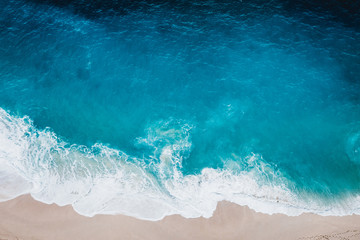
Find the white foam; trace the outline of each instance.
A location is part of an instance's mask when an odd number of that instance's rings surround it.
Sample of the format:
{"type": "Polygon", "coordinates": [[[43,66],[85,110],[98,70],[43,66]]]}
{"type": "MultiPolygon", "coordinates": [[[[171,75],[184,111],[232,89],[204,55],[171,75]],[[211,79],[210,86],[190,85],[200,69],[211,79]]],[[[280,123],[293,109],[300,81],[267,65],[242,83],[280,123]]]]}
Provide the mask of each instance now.
{"type": "Polygon", "coordinates": [[[21,118],[12,116],[0,108],[0,201],[8,200],[22,194],[30,193],[34,198],[42,202],[63,205],[71,204],[78,213],[88,216],[99,214],[124,214],[142,219],[157,220],[167,215],[178,214],[188,218],[212,216],[218,202],[224,200],[251,207],[257,211],[268,213],[284,213],[290,215],[296,215],[306,212],[313,212],[325,215],[345,215],[360,212],[360,196],[350,197],[334,205],[325,205],[311,196],[302,195],[301,198],[290,190],[291,183],[263,161],[260,154],[252,154],[243,160],[251,167],[245,171],[235,161],[227,160],[225,170],[206,168],[198,175],[184,175],[180,172],[183,157],[191,152],[190,125],[172,120],[158,122],[148,128],[146,137],[138,139],[139,143],[154,149],[154,155],[150,157],[156,160],[153,167],[145,165],[144,161],[128,155],[118,150],[97,144],[91,148],[75,145],[70,145],[60,140],[54,133],[47,129],[41,131],[35,128],[27,117],[21,118]]]}

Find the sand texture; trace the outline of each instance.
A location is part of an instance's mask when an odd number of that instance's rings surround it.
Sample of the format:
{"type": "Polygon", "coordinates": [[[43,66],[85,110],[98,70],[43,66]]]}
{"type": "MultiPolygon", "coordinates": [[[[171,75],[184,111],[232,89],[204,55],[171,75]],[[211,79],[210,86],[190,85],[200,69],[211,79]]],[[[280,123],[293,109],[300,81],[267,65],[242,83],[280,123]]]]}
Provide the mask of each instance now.
{"type": "Polygon", "coordinates": [[[14,239],[25,240],[76,239],[155,239],[159,240],[166,239],[235,239],[239,240],[248,239],[254,240],[259,239],[308,239],[312,240],[329,239],[360,239],[360,216],[356,215],[341,217],[324,217],[313,214],[305,214],[295,217],[291,217],[281,214],[269,215],[256,212],[245,206],[240,206],[227,202],[220,202],[212,218],[207,219],[203,218],[187,219],[177,215],[167,217],[160,221],[145,221],[122,215],[98,215],[94,217],[85,217],[78,214],[70,206],[60,207],[54,204],[48,205],[34,200],[28,194],[0,204],[0,240],[6,240],[14,239]]]}

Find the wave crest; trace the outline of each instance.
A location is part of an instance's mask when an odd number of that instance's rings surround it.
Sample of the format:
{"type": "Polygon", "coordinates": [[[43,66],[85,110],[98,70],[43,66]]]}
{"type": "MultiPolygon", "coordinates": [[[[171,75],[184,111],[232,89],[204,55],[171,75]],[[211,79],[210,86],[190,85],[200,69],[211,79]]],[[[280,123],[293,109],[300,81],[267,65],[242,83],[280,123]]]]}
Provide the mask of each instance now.
{"type": "MultiPolygon", "coordinates": [[[[224,169],[204,168],[200,174],[185,175],[181,172],[182,160],[191,152],[191,125],[185,122],[171,119],[167,121],[163,120],[150,125],[146,131],[146,136],[138,139],[138,144],[146,146],[152,150],[152,155],[141,158],[128,155],[121,151],[98,143],[90,147],[66,143],[48,128],[43,130],[36,129],[28,117],[15,117],[0,108],[0,181],[0,200],[8,200],[22,194],[30,193],[34,198],[42,202],[63,205],[71,204],[78,213],[88,216],[99,214],[123,214],[143,219],[156,220],[172,214],[180,214],[185,217],[210,217],[215,209],[218,201],[225,200],[248,206],[258,211],[269,213],[283,213],[294,215],[307,211],[325,214],[343,214],[354,213],[359,207],[346,210],[322,205],[322,203],[310,197],[299,196],[290,190],[291,182],[264,162],[259,154],[254,153],[241,160],[246,162],[246,169],[235,161],[238,156],[233,154],[233,160],[227,158],[224,169]]],[[[349,199],[344,203],[349,203],[349,199]]]]}

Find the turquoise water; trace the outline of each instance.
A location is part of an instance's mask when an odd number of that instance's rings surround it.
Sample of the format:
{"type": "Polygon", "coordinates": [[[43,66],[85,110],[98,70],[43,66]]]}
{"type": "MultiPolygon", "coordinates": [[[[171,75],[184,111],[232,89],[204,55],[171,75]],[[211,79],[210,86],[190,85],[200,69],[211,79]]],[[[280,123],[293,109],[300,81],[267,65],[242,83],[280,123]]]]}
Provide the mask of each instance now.
{"type": "Polygon", "coordinates": [[[210,2],[196,4],[189,1],[165,2],[137,2],[111,6],[77,2],[1,1],[0,7],[0,180],[7,183],[0,187],[0,197],[5,200],[28,192],[43,203],[72,204],[80,214],[121,213],[147,219],[158,219],[170,214],[179,213],[186,217],[210,216],[218,201],[225,200],[247,205],[261,212],[280,212],[292,215],[307,211],[328,215],[360,213],[360,32],[355,23],[358,16],[350,11],[351,21],[340,13],[348,6],[338,5],[339,9],[312,8],[276,1],[210,2]]]}

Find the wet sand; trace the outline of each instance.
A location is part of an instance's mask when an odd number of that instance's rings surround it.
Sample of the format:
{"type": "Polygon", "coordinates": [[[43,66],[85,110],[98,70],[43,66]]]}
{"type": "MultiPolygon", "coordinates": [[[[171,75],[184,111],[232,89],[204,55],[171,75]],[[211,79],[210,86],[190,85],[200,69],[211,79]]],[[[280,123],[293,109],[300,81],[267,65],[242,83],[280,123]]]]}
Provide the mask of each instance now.
{"type": "Polygon", "coordinates": [[[360,239],[360,216],[356,215],[341,217],[329,216],[325,217],[313,214],[303,214],[296,217],[292,217],[281,214],[269,215],[255,212],[247,207],[227,202],[220,202],[213,216],[209,219],[201,218],[187,219],[177,215],[169,216],[160,221],[147,221],[121,215],[97,215],[93,217],[85,217],[78,214],[70,206],[60,207],[54,204],[49,205],[36,201],[29,195],[24,195],[12,200],[0,203],[0,240],[17,239],[41,240],[60,239],[149,239],[165,240],[172,239],[202,239],[206,240],[217,239],[249,239],[253,240],[260,239],[311,239],[315,240],[326,239],[360,239]]]}

